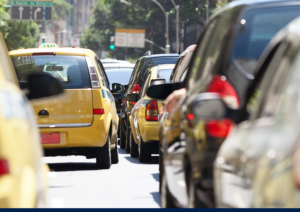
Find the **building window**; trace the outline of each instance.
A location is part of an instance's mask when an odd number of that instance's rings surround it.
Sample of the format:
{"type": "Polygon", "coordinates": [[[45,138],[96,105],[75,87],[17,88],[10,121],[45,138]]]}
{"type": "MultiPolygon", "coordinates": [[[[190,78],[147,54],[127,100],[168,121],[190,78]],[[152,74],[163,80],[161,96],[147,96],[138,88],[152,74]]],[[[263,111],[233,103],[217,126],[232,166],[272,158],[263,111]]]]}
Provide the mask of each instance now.
{"type": "Polygon", "coordinates": [[[93,5],[93,0],[90,0],[90,5],[93,5]]]}

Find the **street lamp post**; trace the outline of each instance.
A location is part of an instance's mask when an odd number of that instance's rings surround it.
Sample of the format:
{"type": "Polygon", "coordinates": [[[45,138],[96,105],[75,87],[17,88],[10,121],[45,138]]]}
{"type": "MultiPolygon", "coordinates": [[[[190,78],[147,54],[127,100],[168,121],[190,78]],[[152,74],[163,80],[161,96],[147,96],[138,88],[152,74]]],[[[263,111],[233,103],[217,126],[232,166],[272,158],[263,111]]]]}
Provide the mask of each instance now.
{"type": "Polygon", "coordinates": [[[176,5],[174,0],[171,0],[172,3],[176,10],[176,52],[179,53],[179,12],[180,8],[179,5],[176,5]]]}
{"type": "Polygon", "coordinates": [[[169,37],[169,25],[168,21],[169,19],[169,15],[162,6],[157,0],[151,0],[159,6],[165,15],[166,21],[166,35],[165,33],[166,41],[166,54],[169,54],[170,52],[169,37]]]}

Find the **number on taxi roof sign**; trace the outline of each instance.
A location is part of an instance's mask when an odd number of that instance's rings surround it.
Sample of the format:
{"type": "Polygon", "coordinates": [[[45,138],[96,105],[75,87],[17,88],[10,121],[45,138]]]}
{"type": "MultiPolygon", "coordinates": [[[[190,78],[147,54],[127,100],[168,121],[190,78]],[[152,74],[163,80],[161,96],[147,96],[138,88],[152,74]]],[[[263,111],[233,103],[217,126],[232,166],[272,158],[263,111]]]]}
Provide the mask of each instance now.
{"type": "Polygon", "coordinates": [[[46,44],[42,44],[38,47],[41,48],[56,48],[59,46],[57,44],[53,43],[44,43],[46,44]]]}

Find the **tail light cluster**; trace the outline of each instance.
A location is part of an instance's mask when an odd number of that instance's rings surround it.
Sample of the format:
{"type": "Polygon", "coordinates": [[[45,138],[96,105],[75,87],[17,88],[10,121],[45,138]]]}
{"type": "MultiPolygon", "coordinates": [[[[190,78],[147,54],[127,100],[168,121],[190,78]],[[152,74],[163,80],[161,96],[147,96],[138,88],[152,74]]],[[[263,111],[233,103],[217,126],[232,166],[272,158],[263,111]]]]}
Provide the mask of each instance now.
{"type": "Polygon", "coordinates": [[[124,107],[126,102],[125,98],[124,97],[121,105],[121,107],[124,107]]]}
{"type": "Polygon", "coordinates": [[[100,108],[102,109],[93,109],[93,114],[97,115],[101,115],[105,114],[105,113],[104,109],[100,108]]]}
{"type": "MultiPolygon", "coordinates": [[[[141,88],[138,84],[134,84],[133,89],[132,87],[131,93],[140,93],[138,92],[142,89],[141,88]]],[[[131,102],[133,106],[134,104],[135,106],[136,102],[131,102]]]]}
{"type": "Polygon", "coordinates": [[[9,170],[8,161],[4,159],[0,159],[0,176],[4,175],[5,174],[9,174],[9,170]]]}
{"type": "MultiPolygon", "coordinates": [[[[232,109],[238,109],[240,105],[240,103],[239,98],[237,93],[230,83],[227,80],[225,76],[215,75],[211,81],[210,85],[208,87],[207,92],[213,92],[218,93],[222,96],[221,97],[225,102],[228,107],[232,109]]],[[[218,138],[226,138],[231,128],[234,124],[233,120],[227,119],[222,119],[220,120],[212,120],[206,123],[206,132],[211,136],[218,138]]]]}
{"type": "Polygon", "coordinates": [[[93,88],[100,88],[100,84],[97,74],[96,69],[92,60],[90,57],[86,57],[86,61],[88,66],[90,76],[92,87],[93,88]]]}
{"type": "Polygon", "coordinates": [[[158,121],[158,113],[159,115],[157,102],[156,100],[152,100],[147,104],[146,109],[146,120],[149,121],[158,121]]]}

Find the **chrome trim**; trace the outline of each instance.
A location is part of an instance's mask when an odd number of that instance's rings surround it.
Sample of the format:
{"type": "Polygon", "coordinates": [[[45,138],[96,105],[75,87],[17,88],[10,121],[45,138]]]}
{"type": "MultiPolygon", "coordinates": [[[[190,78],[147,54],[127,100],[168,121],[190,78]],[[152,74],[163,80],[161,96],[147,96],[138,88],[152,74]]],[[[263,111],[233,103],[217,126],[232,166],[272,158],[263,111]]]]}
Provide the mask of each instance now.
{"type": "Polygon", "coordinates": [[[80,127],[87,127],[92,125],[89,123],[77,123],[75,124],[41,124],[37,126],[40,128],[65,128],[80,127]]]}

